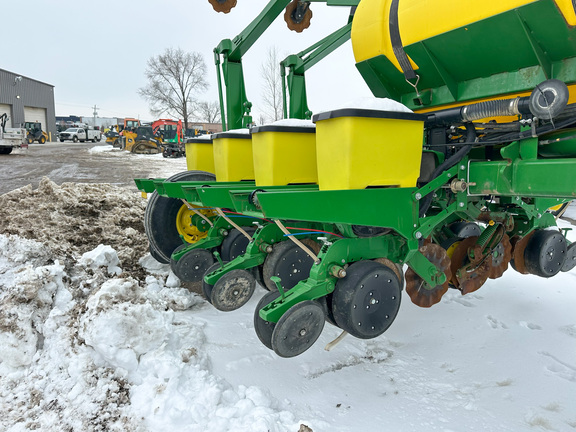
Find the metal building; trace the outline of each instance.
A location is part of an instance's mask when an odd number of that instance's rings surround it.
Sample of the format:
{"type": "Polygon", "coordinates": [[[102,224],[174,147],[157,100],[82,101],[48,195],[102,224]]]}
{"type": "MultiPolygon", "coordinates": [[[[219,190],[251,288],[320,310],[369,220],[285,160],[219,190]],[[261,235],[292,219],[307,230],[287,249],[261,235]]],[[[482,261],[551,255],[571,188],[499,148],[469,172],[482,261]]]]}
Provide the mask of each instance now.
{"type": "Polygon", "coordinates": [[[51,141],[56,141],[56,128],[54,94],[54,86],[43,82],[1,69],[0,70],[0,114],[7,113],[9,117],[6,127],[17,127],[26,122],[38,122],[42,124],[43,131],[47,132],[51,141]]]}

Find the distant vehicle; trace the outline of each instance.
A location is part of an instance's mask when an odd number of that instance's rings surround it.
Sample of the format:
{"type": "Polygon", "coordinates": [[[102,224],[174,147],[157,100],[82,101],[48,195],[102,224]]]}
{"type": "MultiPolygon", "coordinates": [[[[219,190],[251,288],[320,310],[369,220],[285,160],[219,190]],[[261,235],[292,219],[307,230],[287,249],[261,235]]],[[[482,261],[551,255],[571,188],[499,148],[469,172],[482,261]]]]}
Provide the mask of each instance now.
{"type": "Polygon", "coordinates": [[[100,130],[87,129],[81,128],[70,128],[59,134],[59,138],[60,142],[69,141],[76,142],[81,141],[79,142],[91,141],[95,143],[101,141],[102,134],[100,130]]]}
{"type": "Polygon", "coordinates": [[[42,130],[42,124],[38,122],[24,122],[24,128],[27,132],[26,140],[28,144],[32,144],[35,141],[43,145],[48,139],[48,134],[42,130]]]}
{"type": "Polygon", "coordinates": [[[26,142],[26,130],[22,128],[9,128],[5,127],[8,117],[5,113],[0,116],[0,154],[10,154],[14,148],[18,148],[24,146],[26,142]]]}

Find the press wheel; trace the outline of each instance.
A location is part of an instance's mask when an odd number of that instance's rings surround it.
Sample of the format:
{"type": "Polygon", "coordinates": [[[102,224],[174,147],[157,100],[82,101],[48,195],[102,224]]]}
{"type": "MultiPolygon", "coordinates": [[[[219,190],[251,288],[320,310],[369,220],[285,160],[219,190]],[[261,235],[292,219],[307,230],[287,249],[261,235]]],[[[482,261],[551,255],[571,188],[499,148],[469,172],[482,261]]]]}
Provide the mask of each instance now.
{"type": "Polygon", "coordinates": [[[399,310],[401,298],[401,289],[400,284],[393,270],[384,265],[374,261],[358,261],[349,266],[345,277],[338,280],[332,295],[332,308],[334,319],[338,326],[357,338],[366,339],[374,338],[385,332],[393,322],[399,310]]]}
{"type": "Polygon", "coordinates": [[[282,282],[282,287],[287,291],[292,288],[300,281],[308,278],[312,266],[315,261],[302,249],[289,239],[273,246],[273,250],[265,259],[262,270],[264,282],[269,291],[277,290],[275,283],[270,280],[271,276],[276,276],[280,278],[282,282]]]}
{"type": "Polygon", "coordinates": [[[559,231],[545,230],[537,230],[532,237],[529,242],[524,253],[524,258],[527,272],[541,277],[548,278],[554,276],[561,270],[565,262],[567,249],[565,237],[559,231]]]}
{"type": "Polygon", "coordinates": [[[270,303],[275,300],[280,296],[280,292],[276,290],[268,292],[260,299],[255,310],[254,317],[254,327],[257,335],[260,341],[268,348],[272,350],[272,334],[276,323],[263,320],[259,315],[259,311],[264,307],[270,303]]]}
{"type": "Polygon", "coordinates": [[[452,274],[450,266],[451,262],[445,249],[438,245],[433,243],[420,247],[419,251],[433,264],[442,272],[446,275],[446,283],[430,287],[412,268],[408,268],[405,275],[406,283],[406,292],[410,297],[412,302],[420,307],[428,308],[439,302],[444,294],[447,292],[452,274]]]}
{"type": "Polygon", "coordinates": [[[241,307],[249,301],[254,292],[256,283],[254,276],[249,271],[241,269],[236,269],[230,271],[222,276],[213,286],[211,294],[211,302],[219,311],[232,311],[241,307]]]}
{"type": "Polygon", "coordinates": [[[563,266],[562,265],[561,271],[566,272],[567,272],[571,270],[575,267],[576,267],[576,243],[573,243],[568,246],[566,254],[566,259],[563,266]]]}
{"type": "Polygon", "coordinates": [[[512,247],[508,235],[504,234],[502,239],[493,249],[491,255],[491,263],[489,275],[489,279],[496,279],[502,276],[507,269],[510,261],[512,257],[512,247]]]}
{"type": "Polygon", "coordinates": [[[295,0],[293,0],[287,7],[284,15],[284,19],[287,25],[290,30],[295,31],[299,33],[306,29],[310,26],[311,19],[313,14],[309,7],[310,2],[295,0]]]}
{"type": "Polygon", "coordinates": [[[208,0],[211,5],[212,5],[214,10],[217,12],[222,12],[226,14],[230,12],[232,8],[236,7],[237,1],[238,0],[208,0]]]}
{"type": "MultiPolygon", "coordinates": [[[[242,233],[236,228],[230,230],[229,234],[224,239],[221,246],[221,256],[223,260],[227,261],[231,261],[239,256],[244,254],[249,243],[249,239],[242,233]]],[[[256,230],[254,227],[242,227],[248,234],[252,236],[256,230]]]]}
{"type": "MultiPolygon", "coordinates": [[[[182,281],[187,282],[200,282],[206,271],[214,262],[214,256],[209,250],[203,249],[194,249],[187,252],[177,261],[171,259],[170,264],[171,269],[176,276],[182,281]]],[[[177,252],[181,249],[190,245],[182,245],[174,251],[177,252]]]]}
{"type": "MultiPolygon", "coordinates": [[[[202,292],[204,295],[207,301],[211,303],[211,301],[213,285],[207,283],[204,279],[205,276],[221,268],[221,266],[220,262],[214,262],[205,272],[202,278],[202,292]]],[[[223,262],[222,265],[226,264],[227,263],[223,262]]]]}
{"type": "Polygon", "coordinates": [[[272,334],[271,342],[272,348],[280,357],[289,358],[294,357],[301,354],[310,348],[316,341],[320,335],[323,329],[325,321],[324,311],[318,302],[308,300],[296,304],[286,311],[275,325],[272,334]]]}

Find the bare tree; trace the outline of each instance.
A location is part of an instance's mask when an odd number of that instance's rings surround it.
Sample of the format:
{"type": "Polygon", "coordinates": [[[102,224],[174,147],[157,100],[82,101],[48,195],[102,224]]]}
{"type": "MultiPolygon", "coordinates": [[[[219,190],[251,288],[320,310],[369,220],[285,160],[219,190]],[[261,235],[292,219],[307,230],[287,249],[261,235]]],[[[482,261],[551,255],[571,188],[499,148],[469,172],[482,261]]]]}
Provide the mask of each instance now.
{"type": "Polygon", "coordinates": [[[282,81],[280,71],[280,62],[277,47],[270,47],[264,62],[261,68],[261,75],[263,80],[262,89],[263,93],[262,97],[264,105],[264,110],[266,117],[273,121],[282,120],[283,114],[282,81]]]}
{"type": "Polygon", "coordinates": [[[196,104],[195,114],[196,120],[205,123],[221,123],[220,106],[218,101],[209,102],[207,101],[203,101],[196,104]]]}
{"type": "Polygon", "coordinates": [[[188,53],[179,48],[167,48],[164,53],[149,59],[145,73],[148,83],[145,87],[139,89],[139,94],[150,103],[150,112],[157,117],[165,114],[172,118],[181,119],[187,124],[198,93],[203,92],[208,86],[206,79],[206,66],[202,54],[196,52],[188,53]]]}

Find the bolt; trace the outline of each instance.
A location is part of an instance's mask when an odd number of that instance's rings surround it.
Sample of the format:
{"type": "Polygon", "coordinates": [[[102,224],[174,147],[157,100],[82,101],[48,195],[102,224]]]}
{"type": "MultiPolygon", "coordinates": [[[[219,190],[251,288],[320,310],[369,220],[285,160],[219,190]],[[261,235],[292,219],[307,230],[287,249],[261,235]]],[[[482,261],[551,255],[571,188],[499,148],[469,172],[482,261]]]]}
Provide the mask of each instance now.
{"type": "Polygon", "coordinates": [[[464,202],[460,202],[459,205],[459,207],[463,208],[465,205],[465,203],[464,202]]]}
{"type": "Polygon", "coordinates": [[[460,165],[459,169],[460,167],[460,170],[465,170],[466,167],[464,165],[460,165]]]}
{"type": "Polygon", "coordinates": [[[422,197],[421,193],[417,193],[416,192],[415,197],[416,200],[420,200],[422,197]]]}
{"type": "Polygon", "coordinates": [[[418,232],[416,232],[415,237],[417,239],[421,239],[422,237],[422,233],[418,232]]]}

